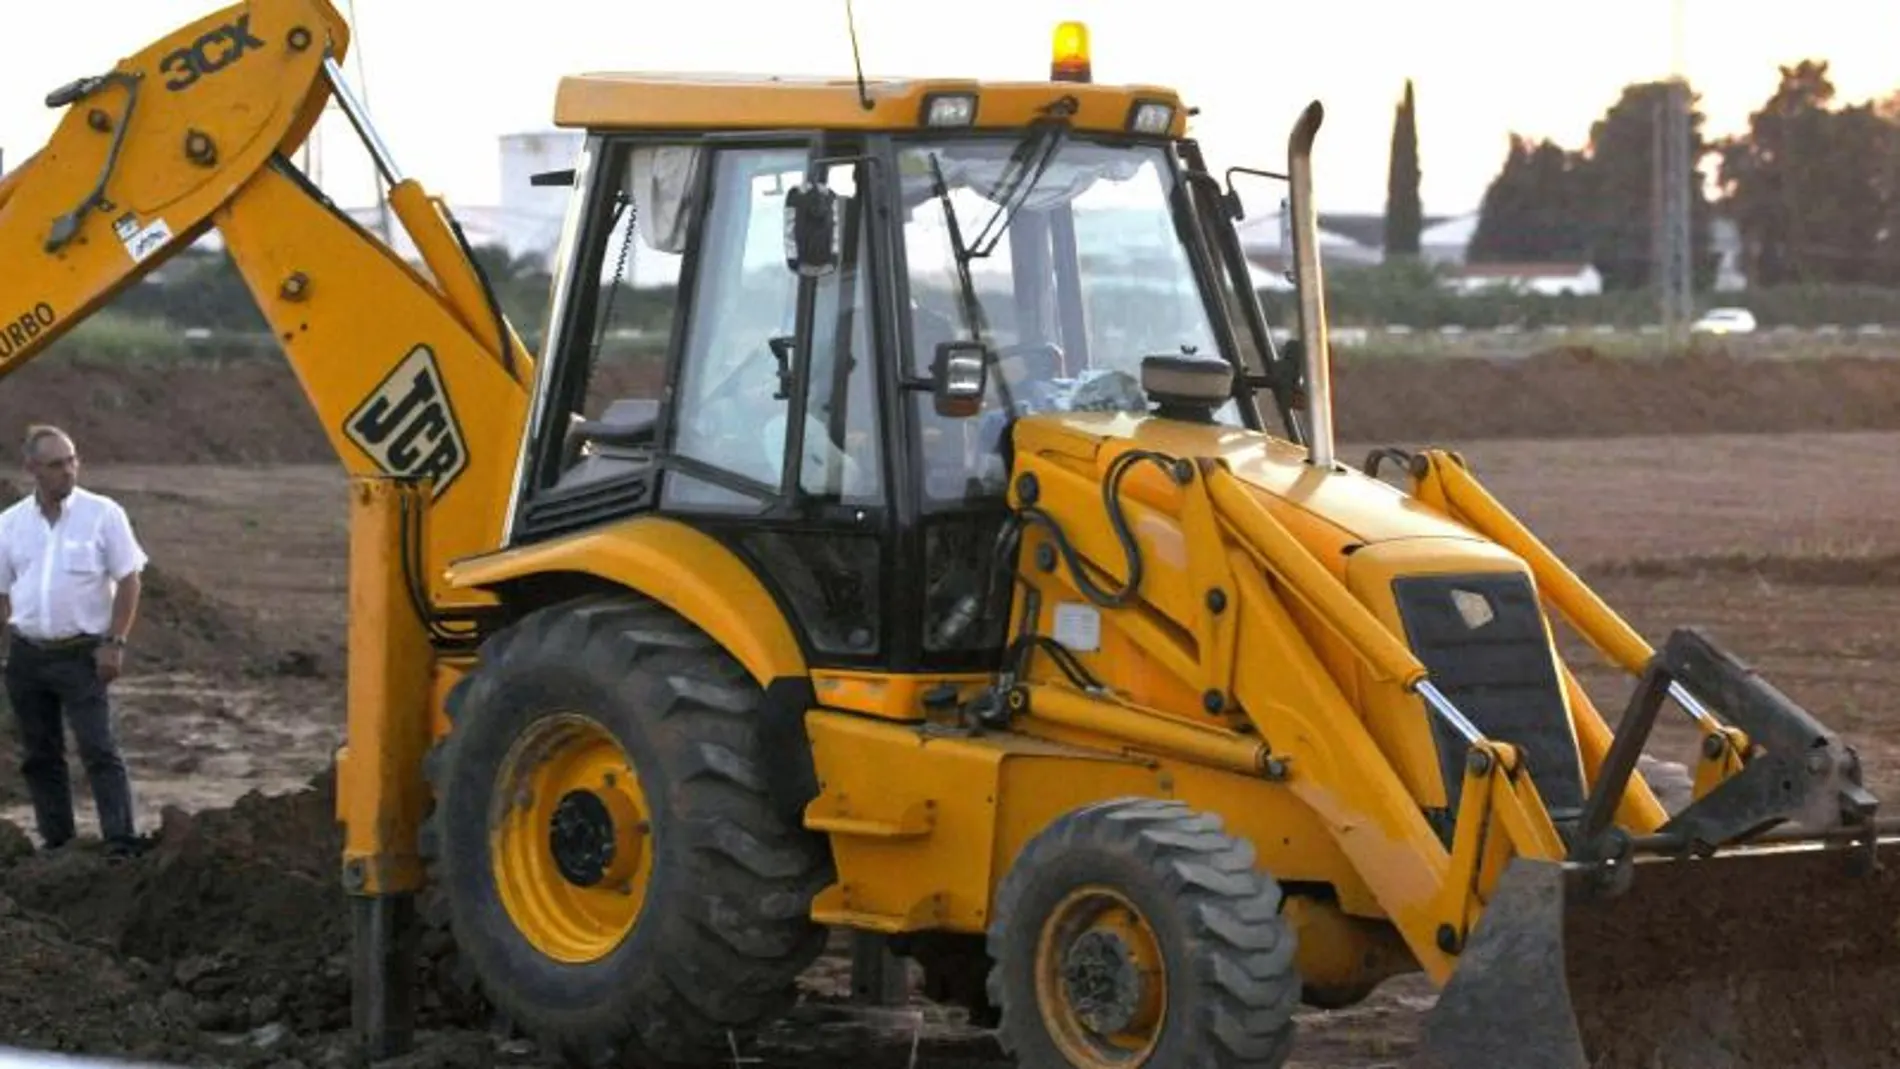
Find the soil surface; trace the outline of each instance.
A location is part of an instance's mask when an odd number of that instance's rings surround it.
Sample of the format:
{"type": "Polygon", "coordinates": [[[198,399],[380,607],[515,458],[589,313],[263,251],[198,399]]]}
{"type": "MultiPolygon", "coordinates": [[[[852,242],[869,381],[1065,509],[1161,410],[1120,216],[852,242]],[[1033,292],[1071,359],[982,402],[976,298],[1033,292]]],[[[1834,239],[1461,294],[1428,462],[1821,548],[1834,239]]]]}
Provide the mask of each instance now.
{"type": "MultiPolygon", "coordinates": [[[[79,439],[87,483],[124,501],[154,562],[126,678],[115,688],[119,726],[152,849],[136,860],[108,861],[89,843],[36,855],[11,732],[0,732],[0,841],[0,1045],[208,1066],[350,1066],[348,936],[328,768],[342,739],[346,594],[344,484],[292,378],[269,362],[160,370],[42,362],[0,386],[0,436],[16,434],[30,418],[67,424],[79,439]]],[[[1356,461],[1371,445],[1443,445],[1461,450],[1481,479],[1655,644],[1677,625],[1700,626],[1860,749],[1876,793],[1900,789],[1900,444],[1900,361],[1611,361],[1568,352],[1537,359],[1341,362],[1341,454],[1356,461]]],[[[993,1037],[924,999],[892,1010],[852,1006],[840,952],[806,977],[807,1003],[738,1059],[738,1065],[1008,1067],[993,1037]]],[[[1402,1063],[1434,994],[1418,977],[1403,977],[1350,1009],[1304,1012],[1293,1065],[1368,1069],[1402,1063]]],[[[397,1064],[419,1067],[542,1063],[538,1052],[471,1009],[433,965],[426,969],[419,1048],[397,1064]]],[[[1599,707],[1619,716],[1632,682],[1567,635],[1563,646],[1599,707]]],[[[1688,760],[1693,736],[1672,721],[1651,748],[1661,759],[1688,760]]],[[[77,762],[82,829],[94,828],[77,762]]]]}

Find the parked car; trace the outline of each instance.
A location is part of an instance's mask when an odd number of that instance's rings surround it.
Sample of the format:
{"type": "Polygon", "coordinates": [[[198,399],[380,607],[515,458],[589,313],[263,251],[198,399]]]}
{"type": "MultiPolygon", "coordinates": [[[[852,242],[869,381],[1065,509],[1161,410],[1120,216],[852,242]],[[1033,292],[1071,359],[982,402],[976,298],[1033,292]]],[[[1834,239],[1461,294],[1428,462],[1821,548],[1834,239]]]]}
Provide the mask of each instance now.
{"type": "Polygon", "coordinates": [[[1758,323],[1750,310],[1734,307],[1713,308],[1691,325],[1692,333],[1727,334],[1742,334],[1755,332],[1758,323]]]}

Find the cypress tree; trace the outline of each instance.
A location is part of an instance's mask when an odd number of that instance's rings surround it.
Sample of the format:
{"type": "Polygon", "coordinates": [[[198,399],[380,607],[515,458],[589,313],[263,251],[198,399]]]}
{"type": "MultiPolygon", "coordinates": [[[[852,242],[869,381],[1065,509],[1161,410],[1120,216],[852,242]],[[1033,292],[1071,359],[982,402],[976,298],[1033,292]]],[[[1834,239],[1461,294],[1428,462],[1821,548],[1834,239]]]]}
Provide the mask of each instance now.
{"type": "Polygon", "coordinates": [[[1420,186],[1420,171],[1413,82],[1409,79],[1405,83],[1404,96],[1396,111],[1391,143],[1387,201],[1384,219],[1384,246],[1387,259],[1419,255],[1423,220],[1420,186]]]}

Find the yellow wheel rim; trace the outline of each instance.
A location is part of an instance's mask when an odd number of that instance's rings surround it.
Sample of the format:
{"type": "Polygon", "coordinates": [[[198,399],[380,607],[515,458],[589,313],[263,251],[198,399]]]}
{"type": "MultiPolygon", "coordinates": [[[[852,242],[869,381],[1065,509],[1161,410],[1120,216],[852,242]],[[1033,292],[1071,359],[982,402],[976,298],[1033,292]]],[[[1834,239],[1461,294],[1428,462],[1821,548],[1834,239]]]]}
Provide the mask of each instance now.
{"type": "Polygon", "coordinates": [[[490,822],[494,876],[503,905],[519,931],[537,950],[561,962],[577,964],[598,960],[613,951],[634,927],[642,911],[653,858],[649,808],[631,761],[615,737],[597,722],[577,714],[560,714],[536,723],[510,750],[497,777],[496,812],[490,822]]]}
{"type": "Polygon", "coordinates": [[[1037,997],[1048,1031],[1069,1064],[1086,1069],[1139,1066],[1150,1058],[1159,1040],[1167,1008],[1165,964],[1156,935],[1144,916],[1127,897],[1111,889],[1089,886],[1072,891],[1051,912],[1040,933],[1035,957],[1037,997]]]}

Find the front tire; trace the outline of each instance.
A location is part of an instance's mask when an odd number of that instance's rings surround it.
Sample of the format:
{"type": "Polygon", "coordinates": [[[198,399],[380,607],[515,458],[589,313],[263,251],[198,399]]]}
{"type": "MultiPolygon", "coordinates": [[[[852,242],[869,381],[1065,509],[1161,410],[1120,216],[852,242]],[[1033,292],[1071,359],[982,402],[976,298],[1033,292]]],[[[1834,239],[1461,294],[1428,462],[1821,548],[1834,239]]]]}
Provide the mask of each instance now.
{"type": "Polygon", "coordinates": [[[1150,1069],[1279,1069],[1290,1055],[1301,984],[1294,960],[1295,933],[1280,911],[1281,893],[1275,881],[1255,869],[1252,846],[1222,832],[1219,819],[1170,800],[1121,799],[1081,808],[1059,818],[1026,845],[999,889],[988,945],[995,964],[989,979],[989,996],[1001,1011],[999,1039],[1020,1064],[1081,1069],[1140,1066],[1150,1069]]]}
{"type": "Polygon", "coordinates": [[[778,817],[769,795],[758,718],[763,691],[738,663],[703,633],[659,604],[633,596],[597,596],[535,610],[485,644],[481,664],[458,684],[446,701],[452,727],[427,761],[436,804],[423,833],[425,860],[445,900],[457,950],[493,1007],[549,1051],[594,1067],[625,1059],[682,1063],[729,1054],[728,1032],[742,1035],[780,1016],[796,1000],[796,978],[822,951],[825,931],[810,920],[811,900],[831,878],[824,840],[778,817]]]}

